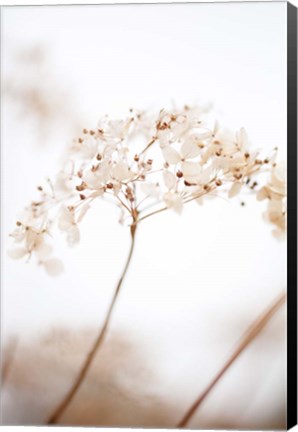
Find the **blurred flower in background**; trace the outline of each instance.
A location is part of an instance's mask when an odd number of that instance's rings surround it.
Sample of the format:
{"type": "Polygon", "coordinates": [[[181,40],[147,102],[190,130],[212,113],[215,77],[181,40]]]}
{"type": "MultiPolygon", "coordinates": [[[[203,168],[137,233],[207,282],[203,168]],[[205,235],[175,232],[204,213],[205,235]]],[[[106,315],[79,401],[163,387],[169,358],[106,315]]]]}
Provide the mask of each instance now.
{"type": "Polygon", "coordinates": [[[33,140],[39,145],[43,146],[49,144],[57,135],[57,130],[61,134],[62,131],[70,137],[79,131],[80,119],[80,115],[71,92],[66,83],[64,85],[55,73],[55,67],[51,60],[51,49],[44,45],[25,45],[21,47],[7,41],[6,43],[10,46],[9,55],[6,55],[2,85],[3,102],[6,109],[10,111],[11,127],[16,128],[24,133],[28,133],[27,128],[31,132],[33,140]]]}

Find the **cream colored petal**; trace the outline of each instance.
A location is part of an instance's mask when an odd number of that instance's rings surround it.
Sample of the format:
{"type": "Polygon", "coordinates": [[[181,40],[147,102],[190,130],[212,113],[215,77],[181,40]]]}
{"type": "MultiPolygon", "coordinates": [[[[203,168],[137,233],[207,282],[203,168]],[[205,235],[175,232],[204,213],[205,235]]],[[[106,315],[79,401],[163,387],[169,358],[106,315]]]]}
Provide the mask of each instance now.
{"type": "Polygon", "coordinates": [[[158,135],[158,139],[161,150],[162,149],[166,147],[170,144],[169,139],[169,134],[168,130],[164,130],[166,131],[159,131],[158,135]]]}
{"type": "Polygon", "coordinates": [[[196,134],[197,138],[201,141],[208,139],[212,137],[212,131],[207,131],[203,132],[196,134]]]}
{"type": "Polygon", "coordinates": [[[204,204],[204,198],[206,197],[202,196],[198,198],[194,201],[201,206],[204,204]]]}
{"type": "Polygon", "coordinates": [[[23,230],[17,229],[13,231],[10,235],[10,237],[13,237],[16,242],[20,242],[24,240],[26,235],[26,232],[22,229],[23,230]]]}
{"type": "Polygon", "coordinates": [[[101,187],[104,182],[104,179],[102,173],[97,171],[94,173],[90,171],[89,171],[85,173],[84,178],[85,183],[91,188],[96,188],[101,187]]]}
{"type": "Polygon", "coordinates": [[[277,228],[273,230],[272,229],[272,233],[273,237],[280,241],[285,239],[285,231],[278,228],[277,228]]]}
{"type": "Polygon", "coordinates": [[[235,182],[230,189],[228,194],[229,198],[233,198],[234,197],[238,194],[239,194],[242,188],[242,183],[238,182],[235,182]]]}
{"type": "Polygon", "coordinates": [[[183,209],[183,201],[181,196],[177,196],[177,197],[172,207],[175,212],[179,214],[181,214],[183,209]]]}
{"type": "Polygon", "coordinates": [[[270,200],[268,203],[268,210],[269,214],[271,214],[275,216],[282,214],[283,210],[283,202],[280,200],[270,200]]]}
{"type": "Polygon", "coordinates": [[[175,141],[182,137],[188,130],[190,126],[187,122],[180,123],[182,124],[177,123],[174,125],[172,125],[171,130],[173,138],[175,141]]]}
{"type": "Polygon", "coordinates": [[[44,242],[43,242],[35,249],[36,255],[37,255],[39,259],[43,260],[47,258],[52,252],[53,248],[51,245],[47,244],[44,242]]]}
{"type": "Polygon", "coordinates": [[[26,242],[25,240],[26,247],[28,251],[32,251],[40,247],[44,240],[43,236],[41,234],[37,233],[31,229],[30,229],[26,231],[26,242]]]}
{"type": "Polygon", "coordinates": [[[104,188],[101,188],[93,192],[90,196],[90,197],[94,198],[102,196],[104,193],[104,188]]]}
{"type": "Polygon", "coordinates": [[[181,152],[182,158],[187,159],[191,159],[196,157],[200,155],[201,151],[200,147],[199,146],[199,140],[194,136],[186,139],[183,144],[181,148],[181,152]]]}
{"type": "Polygon", "coordinates": [[[135,173],[132,172],[125,163],[119,162],[116,166],[112,168],[112,177],[121,182],[121,181],[130,180],[135,176],[135,173]]]}
{"type": "Polygon", "coordinates": [[[171,189],[175,189],[176,185],[176,178],[174,174],[169,171],[165,171],[163,172],[163,176],[164,182],[166,187],[171,190],[171,189]]]}
{"type": "Polygon", "coordinates": [[[283,163],[279,163],[272,171],[272,177],[271,182],[274,188],[279,189],[277,190],[285,191],[286,179],[286,175],[285,164],[283,163]]]}
{"type": "Polygon", "coordinates": [[[180,162],[181,158],[179,153],[174,148],[169,145],[163,148],[162,151],[163,156],[166,162],[170,164],[176,164],[180,162]]]}
{"type": "Polygon", "coordinates": [[[72,247],[79,243],[80,239],[80,233],[79,229],[75,224],[72,228],[67,231],[67,242],[70,247],[72,247]]]}
{"type": "Polygon", "coordinates": [[[158,187],[156,184],[152,183],[142,183],[140,187],[142,191],[146,196],[154,198],[158,198],[159,196],[159,192],[158,187]]]}
{"type": "Polygon", "coordinates": [[[63,272],[64,268],[62,261],[56,258],[51,258],[51,259],[44,261],[43,264],[44,268],[48,275],[53,276],[57,276],[61,274],[63,272]]]}
{"type": "Polygon", "coordinates": [[[74,223],[74,218],[73,213],[72,213],[64,206],[62,206],[60,210],[60,215],[58,221],[58,228],[63,231],[66,231],[70,229],[74,223]]]}
{"type": "Polygon", "coordinates": [[[183,206],[183,202],[182,198],[178,193],[168,192],[164,194],[164,199],[165,203],[168,208],[172,208],[175,212],[180,213],[182,212],[183,206]]]}
{"type": "Polygon", "coordinates": [[[214,136],[215,135],[219,132],[220,128],[220,124],[218,120],[215,120],[213,131],[214,136]]]}
{"type": "Polygon", "coordinates": [[[269,197],[270,196],[270,192],[269,194],[267,187],[264,187],[260,189],[257,194],[256,197],[258,201],[261,201],[269,197]]]}
{"type": "Polygon", "coordinates": [[[80,211],[77,217],[77,223],[80,223],[83,219],[90,208],[90,205],[89,204],[85,204],[80,211]]]}
{"type": "Polygon", "coordinates": [[[237,132],[236,133],[236,140],[238,145],[240,149],[240,150],[245,151],[245,150],[248,146],[248,137],[246,129],[243,127],[237,132]]]}
{"type": "Polygon", "coordinates": [[[56,177],[56,179],[54,185],[54,190],[60,192],[68,192],[72,190],[72,180],[71,175],[61,171],[56,177]]]}
{"type": "Polygon", "coordinates": [[[12,249],[7,251],[8,256],[11,258],[16,260],[19,259],[23,258],[24,256],[28,254],[28,252],[26,248],[24,247],[20,247],[18,248],[12,249]]]}
{"type": "Polygon", "coordinates": [[[216,171],[212,165],[211,165],[206,168],[202,168],[201,173],[199,180],[199,183],[203,185],[208,184],[211,179],[215,177],[215,173],[216,171]]]}
{"type": "Polygon", "coordinates": [[[190,183],[195,183],[199,182],[202,169],[200,164],[197,162],[192,162],[186,161],[188,162],[182,162],[181,165],[181,170],[183,174],[185,180],[189,182],[190,183]]]}

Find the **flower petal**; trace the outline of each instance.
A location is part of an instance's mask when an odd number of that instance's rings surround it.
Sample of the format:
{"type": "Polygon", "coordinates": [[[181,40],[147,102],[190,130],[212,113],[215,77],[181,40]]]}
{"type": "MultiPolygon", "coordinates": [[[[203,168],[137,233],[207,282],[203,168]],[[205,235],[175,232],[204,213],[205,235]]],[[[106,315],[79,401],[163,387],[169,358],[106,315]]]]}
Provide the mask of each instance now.
{"type": "Polygon", "coordinates": [[[154,183],[142,183],[140,187],[142,191],[145,195],[149,197],[157,198],[159,197],[159,193],[158,186],[154,183]]]}
{"type": "Polygon", "coordinates": [[[233,198],[235,196],[240,192],[242,187],[242,183],[238,182],[234,182],[231,188],[232,189],[230,189],[228,194],[229,198],[233,198]]]}
{"type": "Polygon", "coordinates": [[[24,257],[28,253],[27,249],[23,247],[19,247],[19,248],[12,249],[7,252],[9,257],[13,259],[20,259],[24,257]]]}
{"type": "Polygon", "coordinates": [[[116,166],[112,168],[112,176],[117,180],[121,182],[121,181],[130,180],[135,176],[135,173],[132,172],[125,163],[121,162],[116,165],[116,166]]]}
{"type": "Polygon", "coordinates": [[[47,260],[42,263],[48,275],[53,276],[57,276],[61,274],[63,272],[64,268],[62,261],[56,258],[52,258],[48,260],[47,260]]]}
{"type": "Polygon", "coordinates": [[[72,247],[76,245],[80,240],[80,233],[79,228],[75,225],[73,225],[72,228],[67,231],[67,235],[66,239],[69,246],[72,247]]]}
{"type": "Polygon", "coordinates": [[[180,154],[178,153],[179,152],[169,145],[162,149],[162,153],[164,158],[167,163],[172,164],[176,164],[180,162],[181,160],[180,154]]]}
{"type": "Polygon", "coordinates": [[[47,244],[44,242],[42,242],[35,250],[36,253],[39,259],[43,260],[48,256],[51,254],[53,249],[51,245],[47,244]]]}
{"type": "Polygon", "coordinates": [[[199,146],[199,142],[198,137],[194,136],[193,136],[186,139],[181,148],[181,154],[184,159],[191,159],[196,157],[201,154],[201,150],[199,146]]]}
{"type": "Polygon", "coordinates": [[[66,206],[62,206],[60,210],[60,216],[58,222],[58,228],[62,231],[66,231],[70,229],[75,222],[74,221],[74,217],[73,213],[70,212],[66,206]]]}
{"type": "Polygon", "coordinates": [[[186,161],[188,162],[182,162],[181,167],[182,172],[185,180],[190,183],[196,183],[200,180],[201,170],[201,166],[196,162],[190,162],[186,161]]]}
{"type": "Polygon", "coordinates": [[[174,174],[169,171],[164,171],[163,174],[164,182],[167,188],[170,189],[174,189],[176,186],[176,178],[174,174]]]}
{"type": "Polygon", "coordinates": [[[177,193],[172,192],[168,192],[164,194],[164,201],[168,208],[171,208],[176,212],[180,214],[182,212],[183,206],[183,201],[181,196],[177,193]]]}

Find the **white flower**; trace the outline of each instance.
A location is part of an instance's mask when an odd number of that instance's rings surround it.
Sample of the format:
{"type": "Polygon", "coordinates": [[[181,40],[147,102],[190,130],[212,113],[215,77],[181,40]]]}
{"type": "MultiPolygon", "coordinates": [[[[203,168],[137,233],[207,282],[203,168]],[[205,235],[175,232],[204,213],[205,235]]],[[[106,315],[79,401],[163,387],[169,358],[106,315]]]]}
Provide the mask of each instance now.
{"type": "Polygon", "coordinates": [[[229,184],[228,198],[238,196],[246,186],[248,192],[257,192],[257,200],[268,199],[268,207],[265,219],[276,226],[274,235],[286,230],[286,186],[284,166],[275,164],[276,153],[265,159],[258,159],[259,151],[248,151],[248,137],[244,127],[235,133],[219,126],[218,122],[212,123],[210,127],[206,118],[206,110],[185,106],[182,110],[174,109],[172,111],[162,110],[156,115],[131,109],[125,120],[112,120],[105,116],[93,130],[84,129],[80,137],[73,143],[64,159],[65,163],[53,183],[48,179],[49,192],[39,186],[40,197],[28,206],[24,217],[20,218],[11,236],[18,246],[7,253],[15,259],[33,255],[49,274],[59,274],[62,270],[62,263],[56,258],[52,258],[52,247],[45,241],[53,224],[58,221],[58,228],[65,233],[68,245],[72,246],[78,243],[80,239],[79,225],[95,201],[99,198],[114,202],[120,210],[120,223],[128,221],[135,224],[144,219],[168,208],[180,214],[186,203],[195,200],[200,203],[224,191],[227,184],[229,184]],[[259,172],[271,170],[271,177],[267,184],[258,190],[255,179],[259,172]],[[57,206],[61,206],[57,219],[57,206]]]}
{"type": "Polygon", "coordinates": [[[179,152],[174,148],[170,145],[162,148],[162,153],[165,160],[169,165],[175,165],[179,164],[179,167],[183,175],[184,179],[189,183],[194,184],[198,184],[200,181],[200,177],[202,169],[199,161],[194,161],[190,160],[197,157],[201,153],[200,142],[195,136],[187,138],[181,147],[180,152],[179,152]]]}
{"type": "Polygon", "coordinates": [[[263,200],[267,198],[275,200],[282,200],[286,195],[286,177],[285,168],[284,164],[279,164],[272,170],[271,179],[264,187],[260,189],[257,195],[257,200],[263,200]]]}
{"type": "Polygon", "coordinates": [[[58,226],[61,231],[65,231],[66,233],[66,237],[68,245],[71,247],[78,243],[80,240],[80,233],[79,229],[75,220],[74,211],[64,206],[63,205],[60,211],[60,214],[58,226]]]}
{"type": "Polygon", "coordinates": [[[273,232],[276,237],[280,236],[286,229],[286,210],[285,206],[281,200],[269,200],[267,210],[264,214],[265,219],[276,226],[275,230],[273,232]]]}

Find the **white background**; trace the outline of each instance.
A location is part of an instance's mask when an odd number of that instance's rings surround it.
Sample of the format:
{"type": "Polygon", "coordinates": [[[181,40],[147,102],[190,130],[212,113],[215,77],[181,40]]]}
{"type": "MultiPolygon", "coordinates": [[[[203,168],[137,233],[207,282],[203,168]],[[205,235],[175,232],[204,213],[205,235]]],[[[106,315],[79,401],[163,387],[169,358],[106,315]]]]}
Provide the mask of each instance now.
{"type": "MultiPolygon", "coordinates": [[[[9,47],[39,42],[48,47],[53,73],[72,95],[88,128],[93,126],[101,114],[124,115],[130,106],[157,109],[174,103],[215,102],[215,113],[223,123],[235,128],[246,126],[254,146],[270,150],[277,145],[280,149],[280,159],[286,158],[286,3],[281,3],[232,4],[96,6],[65,8],[15,8],[2,11],[3,72],[10,69],[9,47]]],[[[198,385],[207,383],[249,324],[285,286],[285,244],[276,242],[262,218],[263,206],[250,201],[244,209],[236,198],[231,204],[223,200],[207,203],[206,207],[189,206],[181,218],[170,213],[159,216],[140,227],[137,250],[111,327],[147,350],[149,369],[155,371],[161,383],[155,394],[187,404],[197,393],[198,385]]],[[[54,325],[78,328],[98,326],[106,308],[117,276],[120,272],[128,240],[126,231],[117,224],[116,211],[111,218],[111,207],[100,205],[82,227],[82,244],[72,252],[58,240],[57,252],[65,259],[66,271],[60,279],[50,279],[32,265],[12,262],[3,254],[4,269],[2,299],[3,340],[13,334],[23,343],[42,334],[54,325]]],[[[32,192],[42,177],[55,171],[60,153],[68,138],[62,134],[49,143],[35,143],[35,133],[29,134],[25,119],[18,119],[15,128],[9,113],[4,104],[2,137],[3,167],[3,251],[10,245],[7,235],[13,227],[16,214],[31,198],[32,192]]],[[[276,336],[276,344],[265,348],[262,358],[252,347],[249,359],[240,361],[218,397],[223,397],[242,380],[244,367],[243,397],[233,401],[232,418],[237,403],[239,412],[246,410],[241,420],[249,426],[251,418],[268,418],[284,398],[285,364],[283,317],[281,312],[271,330],[276,336]],[[262,387],[252,385],[263,378],[265,371],[267,378],[262,387]],[[253,401],[247,408],[247,398],[253,401]]],[[[227,395],[227,405],[221,405],[222,414],[228,411],[230,403],[227,395]]]]}

